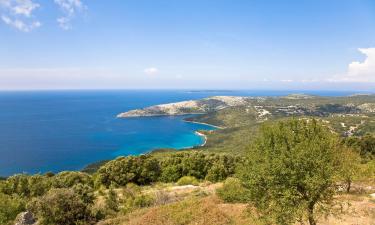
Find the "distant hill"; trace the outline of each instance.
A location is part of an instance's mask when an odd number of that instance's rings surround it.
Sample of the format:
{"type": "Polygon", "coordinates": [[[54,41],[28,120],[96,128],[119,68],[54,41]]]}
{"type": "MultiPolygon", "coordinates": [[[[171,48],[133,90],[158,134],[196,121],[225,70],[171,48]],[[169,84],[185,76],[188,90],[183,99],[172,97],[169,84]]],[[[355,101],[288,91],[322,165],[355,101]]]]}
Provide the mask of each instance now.
{"type": "Polygon", "coordinates": [[[192,100],[166,104],[157,105],[149,107],[142,109],[138,109],[118,114],[120,115],[117,116],[121,118],[128,117],[157,116],[166,115],[174,115],[197,114],[202,114],[223,109],[228,107],[239,106],[243,106],[249,104],[248,100],[252,98],[248,97],[223,96],[216,96],[212,97],[206,98],[199,100],[192,100]]]}

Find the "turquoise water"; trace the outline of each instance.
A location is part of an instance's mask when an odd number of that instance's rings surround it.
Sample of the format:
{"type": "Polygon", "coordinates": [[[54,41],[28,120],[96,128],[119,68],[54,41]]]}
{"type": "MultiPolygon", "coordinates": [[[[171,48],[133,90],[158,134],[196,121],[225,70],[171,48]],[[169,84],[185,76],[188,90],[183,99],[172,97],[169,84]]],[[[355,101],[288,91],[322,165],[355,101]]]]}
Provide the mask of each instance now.
{"type": "MultiPolygon", "coordinates": [[[[203,141],[202,137],[195,135],[194,131],[202,129],[215,129],[205,125],[184,122],[182,117],[156,117],[117,119],[116,115],[121,112],[152,105],[206,97],[214,95],[228,95],[269,96],[284,95],[294,92],[280,91],[239,91],[233,92],[223,91],[217,92],[207,91],[194,92],[188,91],[27,91],[23,92],[0,92],[0,177],[22,172],[33,173],[52,171],[73,170],[82,169],[85,165],[104,159],[112,159],[121,155],[137,155],[158,148],[174,148],[178,149],[200,145],[203,141]]],[[[352,94],[347,92],[321,92],[311,94],[334,95],[341,95],[352,94]]]]}

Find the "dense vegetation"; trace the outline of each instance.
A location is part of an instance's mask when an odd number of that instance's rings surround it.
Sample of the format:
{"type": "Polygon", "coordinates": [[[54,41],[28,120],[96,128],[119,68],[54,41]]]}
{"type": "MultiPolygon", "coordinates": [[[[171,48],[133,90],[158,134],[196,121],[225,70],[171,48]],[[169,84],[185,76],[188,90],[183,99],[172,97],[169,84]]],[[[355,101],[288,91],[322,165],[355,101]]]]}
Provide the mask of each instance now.
{"type": "Polygon", "coordinates": [[[127,210],[149,205],[153,202],[152,197],[143,195],[137,190],[136,185],[149,185],[156,182],[176,182],[181,185],[192,184],[197,184],[199,180],[208,180],[214,182],[221,181],[234,174],[236,165],[242,158],[224,154],[209,154],[193,151],[165,155],[165,157],[155,157],[151,155],[120,157],[105,164],[95,173],[91,175],[81,172],[62,172],[56,175],[49,173],[42,175],[37,174],[32,176],[21,174],[12,176],[0,182],[0,220],[2,225],[14,220],[17,214],[28,208],[38,219],[41,224],[62,224],[66,225],[73,224],[89,224],[104,218],[119,211],[119,204],[117,195],[112,188],[128,186],[127,199],[122,204],[127,210]],[[95,207],[94,200],[98,198],[98,194],[106,198],[104,206],[95,207]]]}

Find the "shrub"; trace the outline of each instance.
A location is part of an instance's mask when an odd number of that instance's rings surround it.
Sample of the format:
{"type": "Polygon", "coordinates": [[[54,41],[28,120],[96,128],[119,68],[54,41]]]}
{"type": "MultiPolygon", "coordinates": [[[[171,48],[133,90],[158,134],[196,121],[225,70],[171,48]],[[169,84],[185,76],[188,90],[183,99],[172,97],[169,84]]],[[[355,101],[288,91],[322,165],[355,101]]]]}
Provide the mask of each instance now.
{"type": "Polygon", "coordinates": [[[348,137],[343,139],[343,142],[350,147],[354,148],[358,150],[361,156],[365,161],[369,161],[373,159],[375,159],[375,136],[370,134],[367,134],[361,137],[348,137]]]}
{"type": "Polygon", "coordinates": [[[3,188],[2,192],[6,194],[11,195],[16,194],[22,197],[28,197],[30,196],[30,192],[28,176],[23,174],[18,174],[13,176],[12,176],[7,179],[3,187],[3,188]]]}
{"type": "Polygon", "coordinates": [[[81,172],[67,171],[58,174],[53,177],[52,186],[55,188],[70,188],[78,184],[87,185],[91,187],[93,187],[93,180],[89,174],[81,172]]]}
{"type": "Polygon", "coordinates": [[[109,214],[113,214],[119,211],[119,207],[118,196],[116,192],[111,188],[110,188],[105,198],[106,208],[109,213],[109,214]]]}
{"type": "Polygon", "coordinates": [[[142,193],[140,188],[137,185],[133,184],[128,184],[126,188],[124,189],[123,190],[122,209],[123,213],[127,213],[139,208],[148,207],[154,204],[155,203],[155,199],[152,195],[142,193]]]}
{"type": "Polygon", "coordinates": [[[230,177],[226,179],[222,187],[221,187],[216,190],[216,194],[223,200],[226,202],[232,203],[239,202],[246,202],[248,199],[248,190],[246,190],[239,179],[230,177]]]}
{"type": "Polygon", "coordinates": [[[181,166],[175,165],[169,165],[162,168],[162,172],[160,177],[159,179],[160,181],[169,183],[170,182],[175,182],[180,178],[182,173],[181,170],[181,166]]]}
{"type": "Polygon", "coordinates": [[[0,193],[0,224],[7,224],[14,220],[19,213],[25,210],[25,202],[20,198],[16,196],[11,196],[0,193]]]}
{"type": "Polygon", "coordinates": [[[218,182],[224,180],[227,176],[226,170],[223,164],[221,164],[215,163],[208,171],[207,175],[206,175],[205,179],[212,182],[218,182]]]}
{"type": "Polygon", "coordinates": [[[96,178],[97,182],[108,187],[112,185],[124,186],[129,183],[134,183],[144,185],[153,182],[157,181],[160,174],[160,170],[159,163],[156,159],[148,155],[142,155],[136,157],[132,156],[126,157],[120,157],[107,163],[98,170],[96,178]]]}
{"type": "Polygon", "coordinates": [[[10,195],[16,194],[20,196],[21,197],[29,198],[30,197],[35,197],[40,196],[44,194],[50,189],[51,185],[50,180],[48,177],[37,174],[37,175],[30,176],[23,174],[18,174],[13,176],[12,176],[7,179],[2,183],[1,188],[1,192],[10,195]]]}
{"type": "Polygon", "coordinates": [[[136,195],[134,199],[134,205],[137,209],[138,208],[148,207],[154,204],[155,200],[156,199],[152,196],[147,194],[138,194],[140,195],[136,195]]]}
{"type": "Polygon", "coordinates": [[[73,225],[82,223],[86,224],[90,224],[90,212],[87,205],[83,202],[79,195],[75,193],[72,189],[63,188],[59,189],[52,189],[45,195],[36,199],[30,203],[28,207],[33,214],[37,217],[40,224],[51,225],[49,224],[60,225],[73,225]]]}
{"type": "Polygon", "coordinates": [[[181,178],[177,181],[177,184],[181,186],[184,185],[198,185],[199,183],[199,182],[195,177],[191,176],[185,176],[181,178]]]}

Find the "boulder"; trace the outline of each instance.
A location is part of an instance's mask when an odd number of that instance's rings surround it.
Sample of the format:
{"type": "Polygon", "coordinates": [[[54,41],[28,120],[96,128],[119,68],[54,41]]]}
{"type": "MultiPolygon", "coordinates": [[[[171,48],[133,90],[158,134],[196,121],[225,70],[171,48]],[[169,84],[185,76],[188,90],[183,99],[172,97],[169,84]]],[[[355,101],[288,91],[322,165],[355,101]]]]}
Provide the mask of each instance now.
{"type": "Polygon", "coordinates": [[[15,224],[13,225],[34,225],[36,224],[36,220],[34,218],[31,212],[25,211],[27,212],[23,212],[17,215],[19,216],[16,217],[15,224]]]}

